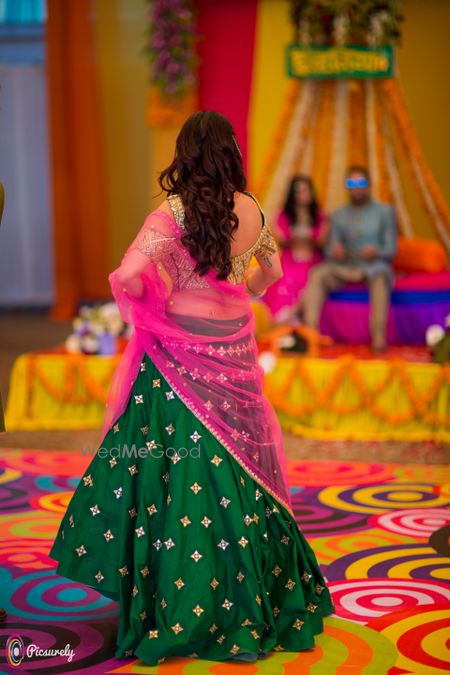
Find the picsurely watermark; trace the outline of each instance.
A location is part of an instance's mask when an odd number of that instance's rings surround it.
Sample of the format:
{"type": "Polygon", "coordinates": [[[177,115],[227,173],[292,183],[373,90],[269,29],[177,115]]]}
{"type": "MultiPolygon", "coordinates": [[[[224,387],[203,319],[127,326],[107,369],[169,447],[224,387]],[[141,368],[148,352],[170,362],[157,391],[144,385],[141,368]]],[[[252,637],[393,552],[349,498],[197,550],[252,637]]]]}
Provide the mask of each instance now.
{"type": "Polygon", "coordinates": [[[42,648],[33,642],[26,646],[20,635],[14,634],[7,638],[5,650],[7,660],[9,664],[15,667],[20,666],[25,657],[32,658],[40,657],[65,656],[70,663],[75,655],[75,650],[71,648],[70,643],[66,644],[64,648],[42,648]]]}
{"type": "Polygon", "coordinates": [[[92,456],[96,454],[102,459],[108,458],[121,459],[127,459],[136,458],[144,459],[150,457],[157,459],[165,455],[174,462],[187,458],[199,459],[201,454],[200,444],[190,447],[192,448],[182,447],[175,448],[171,446],[165,447],[161,444],[154,441],[150,441],[144,446],[139,447],[134,442],[131,446],[127,444],[119,445],[108,448],[103,446],[98,447],[88,445],[81,447],[82,456],[90,455],[92,456]]]}

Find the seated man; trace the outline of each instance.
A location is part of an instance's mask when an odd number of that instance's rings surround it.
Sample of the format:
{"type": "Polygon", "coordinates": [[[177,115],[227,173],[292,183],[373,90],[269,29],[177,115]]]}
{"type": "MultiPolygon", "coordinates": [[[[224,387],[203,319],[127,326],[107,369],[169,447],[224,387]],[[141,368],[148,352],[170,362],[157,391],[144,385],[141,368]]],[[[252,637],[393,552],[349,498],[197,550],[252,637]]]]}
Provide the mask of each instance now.
{"type": "Polygon", "coordinates": [[[396,251],[396,226],[394,210],[390,205],[376,202],[371,199],[369,171],[363,167],[353,166],[348,170],[346,182],[350,203],[334,212],[331,216],[329,240],[326,249],[326,262],[319,264],[311,270],[303,301],[304,317],[306,324],[313,328],[318,329],[323,305],[328,293],[341,287],[350,282],[366,282],[369,287],[371,308],[370,327],[373,351],[384,351],[386,344],[386,330],[390,293],[393,281],[393,275],[390,261],[396,251]]]}

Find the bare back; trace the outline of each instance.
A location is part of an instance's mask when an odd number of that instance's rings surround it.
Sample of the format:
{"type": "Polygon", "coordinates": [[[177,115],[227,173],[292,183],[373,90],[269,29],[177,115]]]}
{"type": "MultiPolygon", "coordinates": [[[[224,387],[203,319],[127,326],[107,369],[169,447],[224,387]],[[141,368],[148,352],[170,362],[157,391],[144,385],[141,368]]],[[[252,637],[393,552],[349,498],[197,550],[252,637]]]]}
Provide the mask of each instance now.
{"type": "Polygon", "coordinates": [[[237,192],[235,195],[235,204],[234,213],[238,216],[239,224],[237,229],[233,236],[231,248],[231,255],[234,257],[243,254],[255,244],[260,236],[263,224],[263,217],[257,204],[253,198],[246,194],[237,192]]]}

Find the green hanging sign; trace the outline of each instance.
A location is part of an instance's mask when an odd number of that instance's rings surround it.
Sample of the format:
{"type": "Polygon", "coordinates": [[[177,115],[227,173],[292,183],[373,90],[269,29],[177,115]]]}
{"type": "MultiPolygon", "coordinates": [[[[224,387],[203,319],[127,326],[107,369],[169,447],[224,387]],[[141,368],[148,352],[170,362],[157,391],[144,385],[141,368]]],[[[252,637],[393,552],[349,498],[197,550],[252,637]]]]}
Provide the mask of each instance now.
{"type": "Polygon", "coordinates": [[[298,44],[289,44],[286,50],[288,77],[299,78],[368,78],[393,77],[394,61],[393,47],[389,45],[376,48],[369,48],[358,46],[332,47],[304,47],[298,44]]]}

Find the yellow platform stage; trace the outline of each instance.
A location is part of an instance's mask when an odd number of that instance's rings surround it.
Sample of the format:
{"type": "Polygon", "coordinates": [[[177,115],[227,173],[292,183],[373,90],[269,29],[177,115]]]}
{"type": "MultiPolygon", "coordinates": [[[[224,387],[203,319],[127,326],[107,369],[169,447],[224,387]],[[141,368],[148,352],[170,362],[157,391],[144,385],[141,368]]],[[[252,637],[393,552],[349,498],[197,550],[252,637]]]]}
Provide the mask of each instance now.
{"type": "Polygon", "coordinates": [[[432,363],[416,363],[403,360],[361,360],[350,354],[331,359],[288,357],[278,358],[274,370],[266,376],[266,393],[278,412],[283,428],[297,435],[323,439],[388,440],[416,441],[429,440],[444,442],[450,441],[450,365],[443,366],[432,363]]]}
{"type": "MultiPolygon", "coordinates": [[[[430,440],[450,443],[450,365],[443,366],[431,363],[411,362],[398,358],[391,360],[365,360],[353,355],[342,355],[335,358],[313,358],[294,356],[277,357],[274,369],[265,376],[266,393],[278,412],[283,428],[298,435],[322,439],[389,440],[430,440]]],[[[13,365],[5,418],[7,431],[21,430],[99,428],[102,424],[104,408],[111,379],[120,357],[92,356],[55,353],[27,353],[20,356],[13,365]]]]}
{"type": "Polygon", "coordinates": [[[76,354],[25,353],[16,359],[12,370],[5,414],[6,431],[23,430],[96,428],[101,427],[108,392],[114,371],[121,356],[103,356],[76,354]]]}

